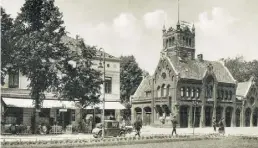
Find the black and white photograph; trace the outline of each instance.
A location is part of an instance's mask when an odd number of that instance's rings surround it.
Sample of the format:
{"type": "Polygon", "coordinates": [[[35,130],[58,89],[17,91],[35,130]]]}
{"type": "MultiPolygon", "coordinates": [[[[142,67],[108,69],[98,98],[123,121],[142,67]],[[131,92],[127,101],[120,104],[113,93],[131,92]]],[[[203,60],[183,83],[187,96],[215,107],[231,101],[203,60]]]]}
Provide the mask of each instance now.
{"type": "Polygon", "coordinates": [[[1,139],[1,148],[143,148],[258,148],[258,0],[252,0],[0,0],[1,14],[1,110],[1,139]]]}

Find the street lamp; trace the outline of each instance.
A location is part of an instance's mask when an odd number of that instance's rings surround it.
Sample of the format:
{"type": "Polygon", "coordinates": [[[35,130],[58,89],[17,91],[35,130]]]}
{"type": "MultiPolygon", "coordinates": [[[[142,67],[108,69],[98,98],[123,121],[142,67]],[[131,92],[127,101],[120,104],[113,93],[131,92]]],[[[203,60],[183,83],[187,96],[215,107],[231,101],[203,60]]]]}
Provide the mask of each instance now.
{"type": "Polygon", "coordinates": [[[100,58],[100,62],[98,68],[103,68],[103,99],[102,104],[103,102],[102,115],[102,138],[104,138],[104,128],[105,120],[104,122],[105,118],[105,52],[103,48],[100,48],[99,50],[101,54],[100,57],[102,54],[103,58],[102,56],[103,60],[102,58],[103,62],[103,64],[102,66],[101,60],[100,58]]]}
{"type": "Polygon", "coordinates": [[[193,125],[193,136],[194,134],[195,124],[195,120],[196,108],[198,104],[197,100],[193,100],[192,103],[193,103],[194,111],[194,119],[192,127],[193,125]]]}

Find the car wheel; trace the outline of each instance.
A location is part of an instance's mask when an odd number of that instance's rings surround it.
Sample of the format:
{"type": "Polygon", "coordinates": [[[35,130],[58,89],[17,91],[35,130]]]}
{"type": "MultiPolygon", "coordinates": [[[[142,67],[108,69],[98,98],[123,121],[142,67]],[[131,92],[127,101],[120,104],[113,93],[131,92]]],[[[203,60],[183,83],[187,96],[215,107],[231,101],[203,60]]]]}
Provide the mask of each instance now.
{"type": "Polygon", "coordinates": [[[125,137],[125,132],[120,132],[119,136],[121,137],[125,137]]]}
{"type": "Polygon", "coordinates": [[[97,136],[99,138],[103,137],[102,136],[102,131],[100,131],[97,136]]]}

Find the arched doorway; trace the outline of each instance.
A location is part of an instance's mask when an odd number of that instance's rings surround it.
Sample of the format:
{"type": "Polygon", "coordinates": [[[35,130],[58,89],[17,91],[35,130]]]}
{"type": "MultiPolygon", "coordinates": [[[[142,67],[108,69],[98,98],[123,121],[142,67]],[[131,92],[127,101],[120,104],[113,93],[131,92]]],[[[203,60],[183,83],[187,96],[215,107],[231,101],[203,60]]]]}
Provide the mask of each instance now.
{"type": "Polygon", "coordinates": [[[225,119],[226,127],[230,127],[231,125],[232,114],[233,108],[231,107],[227,107],[225,111],[225,119]]]}
{"type": "Polygon", "coordinates": [[[235,119],[236,121],[235,120],[236,124],[236,127],[240,127],[240,112],[241,112],[239,108],[237,110],[236,108],[235,117],[236,115],[235,119]]]}
{"type": "Polygon", "coordinates": [[[156,112],[157,112],[159,117],[163,116],[163,111],[160,105],[156,105],[155,110],[156,108],[156,112]]]}
{"type": "Polygon", "coordinates": [[[200,125],[200,121],[201,111],[201,107],[200,107],[196,106],[198,107],[193,107],[192,112],[192,123],[194,126],[195,127],[199,127],[200,125]],[[195,119],[194,117],[195,114],[195,119]]]}
{"type": "Polygon", "coordinates": [[[220,121],[222,118],[223,107],[219,106],[216,108],[216,121],[220,121]]]}
{"type": "Polygon", "coordinates": [[[212,107],[211,106],[207,106],[205,109],[205,126],[211,126],[212,124],[212,107]]]}
{"type": "Polygon", "coordinates": [[[144,111],[143,122],[144,125],[150,125],[151,123],[151,109],[148,105],[147,107],[144,107],[144,111]]]}
{"type": "Polygon", "coordinates": [[[180,106],[180,126],[181,128],[185,128],[188,127],[188,106],[180,106]]]}
{"type": "Polygon", "coordinates": [[[245,125],[246,127],[250,127],[250,121],[251,113],[251,109],[249,108],[247,108],[245,112],[245,125]]]}
{"type": "Polygon", "coordinates": [[[257,121],[258,123],[258,108],[256,108],[258,107],[254,108],[253,115],[253,126],[256,126],[257,128],[258,124],[257,121]]]}
{"type": "Polygon", "coordinates": [[[142,109],[140,107],[136,107],[135,109],[135,113],[136,117],[135,115],[135,120],[140,118],[141,120],[142,116],[142,109]]]}

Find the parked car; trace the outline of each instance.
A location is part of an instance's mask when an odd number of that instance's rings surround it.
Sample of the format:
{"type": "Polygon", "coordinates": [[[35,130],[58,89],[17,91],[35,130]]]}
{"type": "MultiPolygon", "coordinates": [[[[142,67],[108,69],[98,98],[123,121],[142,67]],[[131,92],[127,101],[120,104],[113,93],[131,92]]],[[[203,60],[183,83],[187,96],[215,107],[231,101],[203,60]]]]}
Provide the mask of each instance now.
{"type": "MultiPolygon", "coordinates": [[[[125,136],[126,132],[124,128],[120,128],[119,123],[118,121],[112,120],[105,120],[104,128],[105,136],[106,137],[115,137],[119,136],[121,137],[125,136]]],[[[102,137],[102,123],[99,123],[95,126],[97,127],[93,129],[92,133],[94,138],[98,138],[102,137]]]]}

